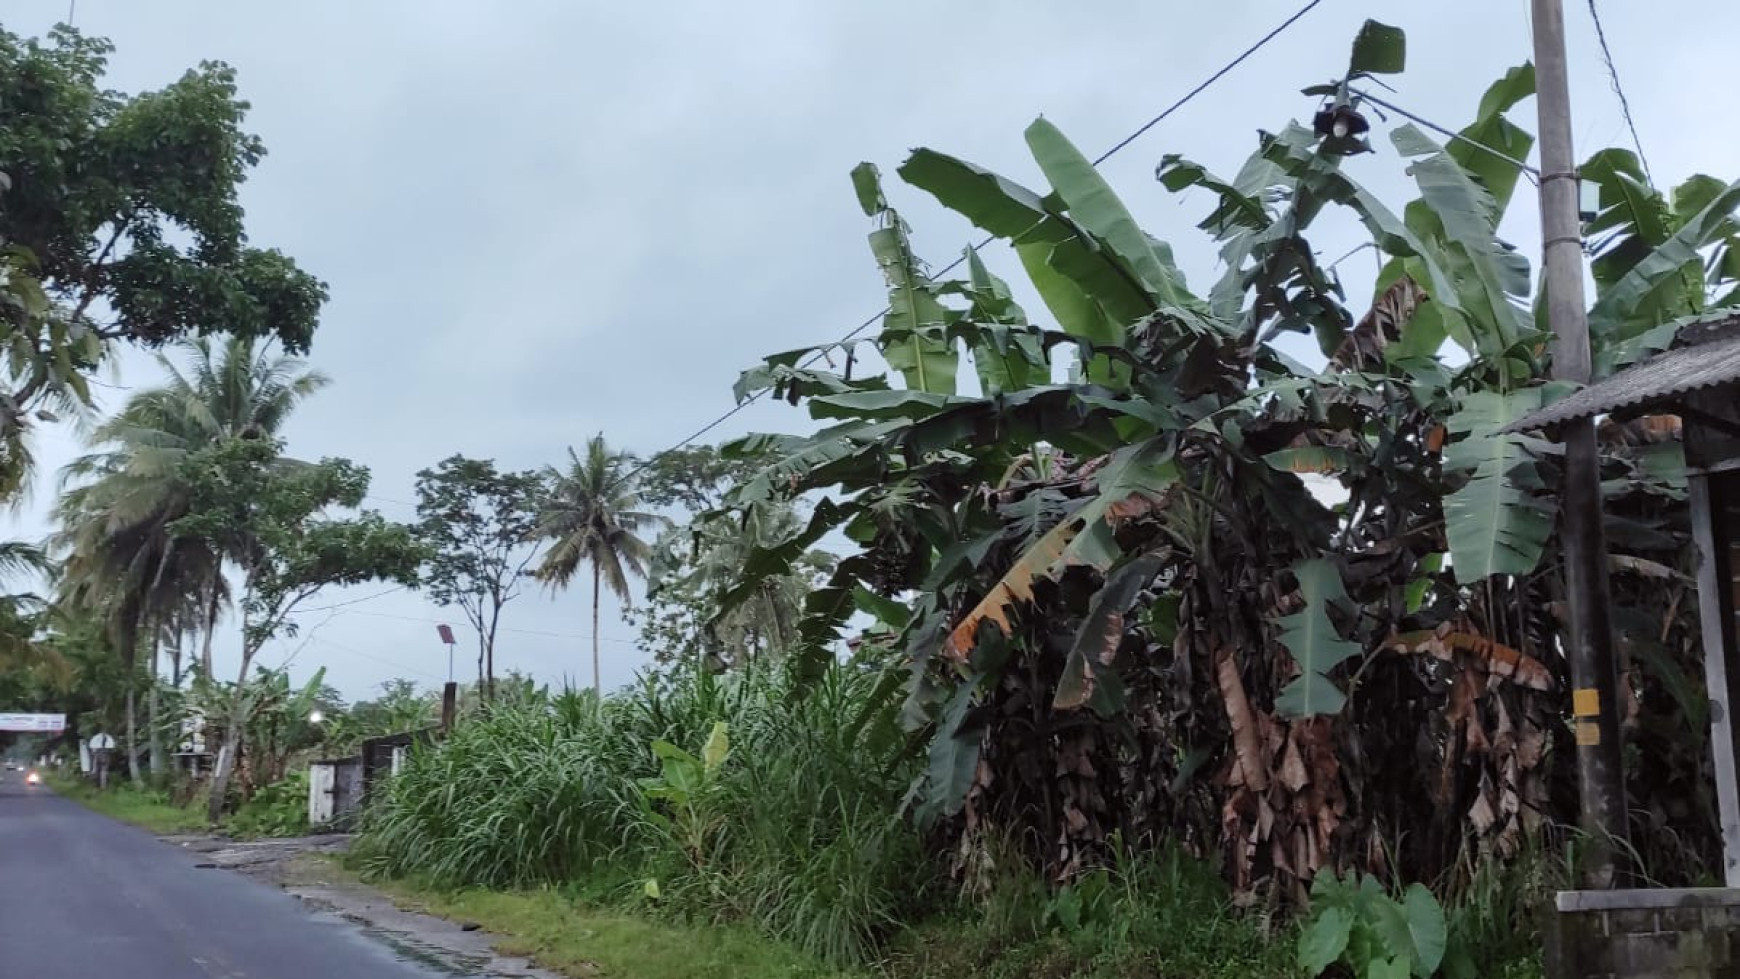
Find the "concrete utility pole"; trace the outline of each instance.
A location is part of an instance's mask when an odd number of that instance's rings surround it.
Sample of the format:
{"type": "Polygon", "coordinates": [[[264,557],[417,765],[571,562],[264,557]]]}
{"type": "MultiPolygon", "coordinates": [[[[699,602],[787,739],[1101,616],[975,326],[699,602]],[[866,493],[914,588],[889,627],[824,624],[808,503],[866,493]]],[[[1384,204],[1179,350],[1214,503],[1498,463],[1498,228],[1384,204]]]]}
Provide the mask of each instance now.
{"type": "MultiPolygon", "coordinates": [[[[1569,618],[1567,653],[1573,686],[1573,709],[1583,827],[1593,848],[1584,870],[1584,886],[1599,889],[1615,887],[1616,855],[1628,832],[1617,706],[1617,673],[1609,611],[1610,601],[1598,451],[1593,420],[1585,418],[1564,426],[1564,482],[1560,497],[1569,618]]],[[[1590,380],[1591,358],[1583,278],[1583,252],[1579,212],[1579,182],[1574,163],[1562,0],[1532,0],[1541,165],[1541,199],[1544,275],[1548,320],[1555,337],[1553,368],[1555,378],[1584,384],[1590,380]]]]}

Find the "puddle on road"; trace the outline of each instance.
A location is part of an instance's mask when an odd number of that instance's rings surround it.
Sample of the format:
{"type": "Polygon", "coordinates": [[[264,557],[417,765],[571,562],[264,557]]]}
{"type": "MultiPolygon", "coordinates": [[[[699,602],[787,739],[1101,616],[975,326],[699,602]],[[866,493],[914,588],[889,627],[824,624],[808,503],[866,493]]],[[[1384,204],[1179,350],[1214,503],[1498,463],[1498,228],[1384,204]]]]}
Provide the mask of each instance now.
{"type": "Polygon", "coordinates": [[[396,958],[416,965],[442,976],[461,977],[487,976],[487,960],[462,955],[421,942],[411,936],[364,924],[358,929],[361,935],[392,950],[396,958]]]}
{"type": "Polygon", "coordinates": [[[459,979],[487,979],[505,974],[490,970],[491,957],[470,955],[425,942],[410,934],[380,927],[365,920],[337,910],[320,909],[312,911],[315,917],[332,926],[349,940],[377,951],[384,951],[397,961],[415,966],[432,977],[453,977],[459,979]]]}

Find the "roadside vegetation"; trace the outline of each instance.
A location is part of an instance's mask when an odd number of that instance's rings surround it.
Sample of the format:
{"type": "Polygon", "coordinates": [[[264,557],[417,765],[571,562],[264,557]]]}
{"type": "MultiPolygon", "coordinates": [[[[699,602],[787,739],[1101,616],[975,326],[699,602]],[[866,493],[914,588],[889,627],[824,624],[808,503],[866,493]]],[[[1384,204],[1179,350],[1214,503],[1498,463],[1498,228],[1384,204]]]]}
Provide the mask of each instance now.
{"type": "Polygon", "coordinates": [[[207,828],[203,813],[174,803],[168,792],[120,784],[106,790],[99,790],[93,782],[76,776],[49,773],[44,781],[57,793],[77,801],[98,813],[161,835],[205,832],[207,828]]]}
{"type": "MultiPolygon", "coordinates": [[[[0,491],[12,499],[35,475],[26,435],[60,410],[88,420],[88,453],[65,471],[49,547],[0,547],[0,571],[44,585],[0,600],[0,703],[66,711],[77,735],[112,730],[123,746],[113,792],[67,791],[144,826],[297,834],[310,758],[351,753],[364,737],[433,725],[435,700],[401,683],[366,705],[255,662],[322,590],[378,580],[463,612],[478,640],[456,725],[380,788],[351,861],[398,896],[502,931],[511,947],[582,975],[944,978],[1536,977],[1540,910],[1579,868],[1574,753],[1562,642],[1556,447],[1511,425],[1557,395],[1528,261],[1498,235],[1534,140],[1513,116],[1535,87],[1527,64],[1488,85],[1455,139],[1381,119],[1362,91],[1406,66],[1402,32],[1367,22],[1340,77],[1307,89],[1313,124],[1276,126],[1230,178],[1177,154],[1158,160],[1157,183],[1202,216],[1215,278],[1192,288],[1171,246],[1146,232],[1086,155],[1046,118],[1026,130],[1036,190],[929,147],[897,167],[900,180],[1014,250],[965,250],[959,279],[933,278],[875,165],[850,173],[889,300],[877,333],[773,356],[741,375],[735,391],[807,410],[807,434],[770,433],[636,457],[596,435],[532,472],[453,455],[417,475],[417,522],[398,524],[364,508],[370,472],[351,460],[298,461],[279,433],[325,379],[304,361],[326,289],[280,254],[246,248],[235,186],[261,154],[227,68],[209,65],[151,99],[101,89],[107,46],[64,29],[42,45],[1,34],[0,107],[51,89],[63,96],[19,145],[66,181],[0,181],[0,194],[49,195],[0,210],[12,407],[0,421],[0,491]],[[527,580],[578,593],[590,631],[591,690],[555,690],[495,670],[495,637],[527,580]],[[631,689],[603,690],[598,615],[604,591],[630,599],[650,667],[631,689]],[[137,387],[111,418],[94,418],[87,378],[122,343],[159,350],[163,384],[137,387]],[[182,741],[222,760],[198,786],[171,774],[182,741]],[[1380,168],[1413,188],[1391,206],[1355,178],[1380,168]],[[217,677],[209,651],[224,629],[240,642],[240,668],[217,677]],[[1328,241],[1370,260],[1371,276],[1323,259],[1328,241]]],[[[1633,872],[1663,885],[1708,883],[1720,868],[1680,444],[1675,419],[1649,418],[1601,428],[1613,612],[1626,667],[1626,772],[1633,872]]],[[[1589,225],[1595,372],[1604,376],[1730,315],[1740,300],[1740,186],[1702,175],[1655,187],[1634,153],[1602,149],[1580,169],[1599,201],[1589,225]]]]}

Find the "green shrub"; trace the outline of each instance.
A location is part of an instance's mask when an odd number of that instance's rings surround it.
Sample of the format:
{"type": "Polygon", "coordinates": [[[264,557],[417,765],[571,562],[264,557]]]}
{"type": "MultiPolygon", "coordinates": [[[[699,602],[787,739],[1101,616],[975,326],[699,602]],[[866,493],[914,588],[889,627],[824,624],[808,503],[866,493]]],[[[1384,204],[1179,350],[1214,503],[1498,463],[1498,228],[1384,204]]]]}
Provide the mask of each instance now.
{"type": "Polygon", "coordinates": [[[1016,849],[992,843],[985,862],[995,867],[976,898],[962,902],[948,919],[925,925],[896,945],[892,953],[892,973],[907,979],[952,979],[965,975],[993,979],[1127,979],[1154,977],[1185,979],[1280,979],[1297,975],[1289,940],[1291,926],[1274,927],[1259,916],[1235,910],[1227,887],[1208,864],[1167,847],[1139,856],[1121,855],[1112,866],[1086,872],[1063,886],[1053,886],[1019,861],[1007,859],[1016,849]]]}
{"type": "Polygon", "coordinates": [[[747,921],[811,954],[836,962],[865,961],[903,917],[929,897],[930,874],[918,839],[898,814],[913,772],[901,759],[902,737],[885,712],[870,709],[876,676],[840,668],[801,699],[775,674],[648,677],[638,688],[599,707],[584,693],[500,704],[461,725],[442,744],[416,753],[369,817],[357,849],[359,864],[369,874],[427,879],[438,886],[513,888],[553,884],[595,900],[647,904],[645,880],[657,880],[659,913],[721,922],[747,921]],[[700,758],[711,734],[722,723],[732,748],[711,776],[705,797],[675,799],[669,783],[685,778],[682,757],[700,758]]]}
{"type": "Polygon", "coordinates": [[[1418,883],[1410,885],[1399,900],[1387,893],[1377,879],[1369,875],[1340,878],[1330,873],[1319,873],[1312,883],[1312,917],[1299,938],[1299,964],[1310,976],[1319,976],[1339,962],[1360,979],[1429,979],[1445,964],[1447,972],[1460,976],[1471,966],[1463,949],[1446,959],[1449,935],[1444,909],[1430,891],[1418,883]]]}
{"type": "Polygon", "coordinates": [[[225,826],[234,835],[246,838],[257,837],[291,837],[306,834],[310,829],[307,817],[309,778],[307,769],[290,772],[284,779],[261,788],[226,821],[225,826]]]}

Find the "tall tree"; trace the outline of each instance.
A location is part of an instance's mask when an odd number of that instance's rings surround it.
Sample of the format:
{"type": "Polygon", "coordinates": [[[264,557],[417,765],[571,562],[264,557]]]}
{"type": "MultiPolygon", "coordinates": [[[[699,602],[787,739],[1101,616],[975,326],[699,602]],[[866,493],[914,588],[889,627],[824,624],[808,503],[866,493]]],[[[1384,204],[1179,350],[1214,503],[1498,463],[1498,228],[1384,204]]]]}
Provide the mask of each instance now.
{"type": "Polygon", "coordinates": [[[535,473],[500,472],[491,460],[476,460],[455,455],[417,474],[418,534],[432,554],[423,574],[430,595],[441,607],[458,606],[479,635],[479,680],[488,694],[493,694],[495,641],[503,607],[520,594],[519,584],[538,552],[528,541],[537,524],[538,478],[535,473]]]}
{"type": "Polygon", "coordinates": [[[244,692],[255,655],[275,636],[294,633],[293,611],[325,587],[385,579],[413,588],[427,553],[407,526],[391,523],[372,511],[344,520],[323,515],[331,507],[355,508],[361,503],[370,481],[367,470],[341,459],[284,467],[277,439],[243,438],[225,440],[189,456],[180,467],[191,506],[170,528],[176,540],[197,540],[237,565],[242,575],[242,650],[236,685],[225,729],[225,742],[213,774],[210,813],[213,823],[221,817],[246,720],[244,692]]]}
{"type": "Polygon", "coordinates": [[[297,403],[329,383],[325,376],[246,337],[230,337],[218,343],[204,337],[176,343],[184,362],[162,354],[156,359],[167,376],[165,383],[132,395],[116,416],[97,427],[90,439],[94,451],[68,465],[62,482],[72,484],[57,509],[60,528],[53,541],[67,562],[61,599],[104,610],[117,649],[130,667],[144,636],[150,647],[150,731],[161,732],[156,713],[158,660],[165,632],[177,635],[196,626],[203,634],[202,671],[211,674],[211,646],[219,613],[228,596],[221,553],[193,539],[178,539],[169,529],[192,505],[181,467],[191,455],[227,439],[271,437],[280,430],[297,403]]]}
{"type": "Polygon", "coordinates": [[[569,448],[566,468],[546,467],[542,474],[544,486],[533,538],[550,541],[550,546],[533,575],[553,588],[566,588],[583,564],[590,565],[592,576],[592,654],[595,696],[602,700],[599,642],[599,604],[602,587],[607,587],[625,604],[629,602],[628,577],[645,577],[651,549],[638,532],[661,523],[661,518],[640,508],[643,504],[629,471],[634,461],[629,454],[610,450],[601,433],[588,441],[584,457],[569,448]]]}
{"type": "Polygon", "coordinates": [[[87,378],[117,342],[155,346],[188,335],[226,334],[250,338],[277,338],[291,354],[307,351],[327,289],[280,252],[247,246],[237,189],[266,151],[259,138],[242,128],[249,105],[239,98],[233,68],[209,61],[159,90],[127,95],[103,84],[111,44],[61,26],[39,41],[0,30],[0,205],[0,315],[10,335],[3,381],[7,396],[0,417],[0,496],[17,492],[31,463],[23,435],[31,417],[45,407],[89,405],[87,378]]]}
{"type": "Polygon", "coordinates": [[[718,599],[742,576],[743,564],[755,547],[775,543],[794,534],[804,518],[791,500],[770,500],[735,518],[715,516],[731,488],[750,479],[776,460],[768,452],[726,452],[702,444],[660,454],[646,464],[637,484],[642,500],[649,505],[683,510],[686,522],[668,527],[653,541],[645,603],[629,613],[645,648],[663,663],[703,657],[713,669],[747,665],[767,656],[783,654],[794,640],[805,599],[833,567],[833,556],[815,549],[794,564],[790,572],[757,582],[755,594],[723,612],[718,599]]]}

